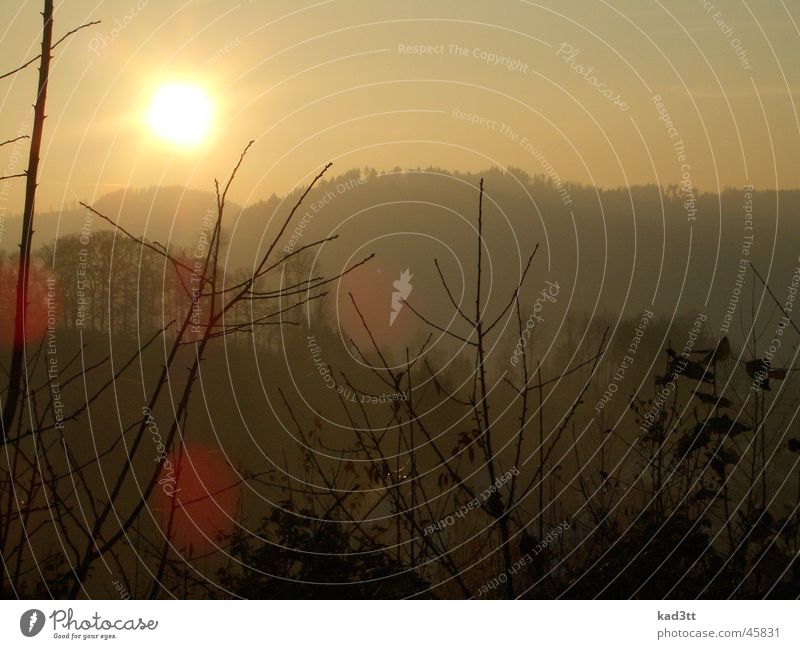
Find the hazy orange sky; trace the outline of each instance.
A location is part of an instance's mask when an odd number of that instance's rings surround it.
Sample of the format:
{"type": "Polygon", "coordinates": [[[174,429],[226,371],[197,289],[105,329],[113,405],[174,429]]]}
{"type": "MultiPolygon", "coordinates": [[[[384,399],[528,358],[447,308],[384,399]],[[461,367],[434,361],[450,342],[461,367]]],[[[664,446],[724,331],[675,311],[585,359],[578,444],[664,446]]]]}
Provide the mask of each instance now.
{"type": "MultiPolygon", "coordinates": [[[[87,20],[103,22],[77,34],[56,49],[48,105],[39,209],[93,198],[119,187],[175,184],[211,190],[214,176],[225,176],[248,139],[257,140],[232,197],[243,204],[293,188],[331,159],[337,171],[368,166],[382,169],[437,166],[464,171],[507,165],[538,174],[548,162],[561,179],[608,186],[678,182],[686,173],[701,191],[752,184],[759,188],[798,187],[800,131],[797,108],[800,73],[800,6],[783,0],[685,0],[501,1],[392,2],[244,0],[240,2],[141,0],[56,3],[55,37],[87,20]],[[210,136],[195,147],[176,146],[154,136],[142,119],[155,89],[169,82],[188,82],[204,88],[215,105],[210,136]],[[682,140],[684,160],[677,155],[682,140]]],[[[2,72],[35,56],[39,43],[41,2],[3,2],[2,72]]],[[[3,141],[30,127],[37,69],[33,66],[1,83],[3,141]]],[[[19,204],[22,182],[9,189],[9,206],[19,204]]],[[[7,170],[11,148],[0,150],[0,172],[7,170]]]]}

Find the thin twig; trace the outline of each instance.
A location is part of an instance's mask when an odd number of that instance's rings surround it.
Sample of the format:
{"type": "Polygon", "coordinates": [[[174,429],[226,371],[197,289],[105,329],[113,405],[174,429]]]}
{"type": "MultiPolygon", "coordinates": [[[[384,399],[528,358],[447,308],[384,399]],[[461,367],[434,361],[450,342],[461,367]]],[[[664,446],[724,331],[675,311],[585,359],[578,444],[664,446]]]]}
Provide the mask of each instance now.
{"type": "Polygon", "coordinates": [[[800,331],[793,321],[790,316],[772,290],[758,272],[753,263],[748,264],[755,274],[762,283],[784,315],[795,331],[800,334],[800,331]]]}
{"type": "Polygon", "coordinates": [[[31,137],[28,135],[23,135],[0,143],[0,147],[4,146],[8,144],[16,142],[23,139],[28,139],[31,137]]]}

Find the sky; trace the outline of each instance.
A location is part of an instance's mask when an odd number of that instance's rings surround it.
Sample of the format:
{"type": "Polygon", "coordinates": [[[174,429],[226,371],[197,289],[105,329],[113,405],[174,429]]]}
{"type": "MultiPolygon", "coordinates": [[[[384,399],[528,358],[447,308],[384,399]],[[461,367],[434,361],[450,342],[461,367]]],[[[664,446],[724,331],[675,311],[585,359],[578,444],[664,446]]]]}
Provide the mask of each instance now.
{"type": "MultiPolygon", "coordinates": [[[[256,140],[231,195],[241,205],[286,192],[308,180],[329,160],[340,173],[350,168],[441,168],[464,171],[512,167],[566,181],[610,187],[652,183],[666,185],[688,181],[703,192],[729,187],[794,188],[800,186],[800,125],[797,110],[800,75],[800,6],[787,0],[674,0],[424,1],[278,1],[64,0],[56,3],[55,38],[86,21],[103,21],[72,36],[55,51],[48,101],[39,210],[91,200],[118,188],[174,184],[213,191],[213,178],[226,176],[249,139],[256,140]],[[144,118],[156,91],[174,83],[194,85],[208,97],[213,111],[207,135],[189,146],[160,137],[144,118]]],[[[41,32],[40,1],[1,0],[0,74],[36,55],[41,32]]],[[[37,68],[32,66],[0,83],[1,142],[31,127],[37,68]]],[[[7,190],[8,206],[21,205],[21,181],[7,190]]],[[[0,175],[5,175],[13,152],[7,145],[0,152],[0,175]]]]}

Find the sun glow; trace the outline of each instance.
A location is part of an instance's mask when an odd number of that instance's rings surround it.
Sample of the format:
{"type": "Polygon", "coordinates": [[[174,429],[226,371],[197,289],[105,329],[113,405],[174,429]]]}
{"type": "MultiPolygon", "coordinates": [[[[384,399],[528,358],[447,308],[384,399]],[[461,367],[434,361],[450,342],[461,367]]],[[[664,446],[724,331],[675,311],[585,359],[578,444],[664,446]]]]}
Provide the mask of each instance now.
{"type": "Polygon", "coordinates": [[[153,132],[160,137],[183,146],[193,146],[202,141],[208,134],[212,115],[212,104],[206,93],[199,87],[186,84],[168,84],[160,87],[153,96],[147,115],[147,122],[153,132]]]}

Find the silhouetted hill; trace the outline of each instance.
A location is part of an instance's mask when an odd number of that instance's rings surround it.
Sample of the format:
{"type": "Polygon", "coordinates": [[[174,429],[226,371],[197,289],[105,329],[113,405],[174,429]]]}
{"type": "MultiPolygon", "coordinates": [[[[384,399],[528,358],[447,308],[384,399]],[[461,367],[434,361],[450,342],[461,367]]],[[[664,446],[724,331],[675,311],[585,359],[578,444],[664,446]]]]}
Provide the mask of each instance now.
{"type": "MultiPolygon", "coordinates": [[[[561,298],[550,314],[550,322],[559,322],[567,310],[633,315],[654,304],[660,313],[708,311],[711,332],[720,328],[725,311],[734,310],[731,329],[739,327],[732,300],[753,278],[751,271],[741,273],[741,258],[756,264],[780,295],[798,261],[793,243],[800,206],[800,191],[753,191],[749,198],[742,189],[725,189],[719,194],[703,193],[688,207],[678,187],[639,186],[612,190],[571,184],[559,190],[544,176],[531,177],[518,169],[507,174],[495,168],[477,175],[435,169],[380,172],[354,169],[338,175],[331,174],[312,191],[284,232],[279,248],[289,251],[326,237],[339,236],[302,262],[316,274],[336,272],[373,252],[377,258],[353,281],[374,285],[390,295],[392,283],[406,267],[414,274],[415,298],[446,314],[439,277],[432,260],[437,258],[446,276],[462,278],[451,289],[456,296],[474,276],[474,246],[479,178],[485,178],[484,229],[486,237],[487,295],[504,295],[516,282],[531,250],[539,244],[525,301],[538,292],[546,279],[561,283],[561,298]],[[745,202],[752,202],[751,216],[745,217],[745,202]]],[[[201,239],[204,217],[216,214],[214,193],[171,187],[116,191],[97,200],[96,208],[139,236],[191,251],[201,239]]],[[[258,254],[271,242],[304,188],[300,187],[284,197],[273,196],[244,208],[229,203],[226,213],[224,241],[229,245],[224,257],[228,270],[252,269],[258,254]]],[[[37,244],[82,230],[85,212],[81,207],[37,215],[37,244]]],[[[8,218],[5,245],[11,246],[18,223],[8,218]]],[[[110,226],[96,218],[90,227],[100,230],[110,226]]]]}

